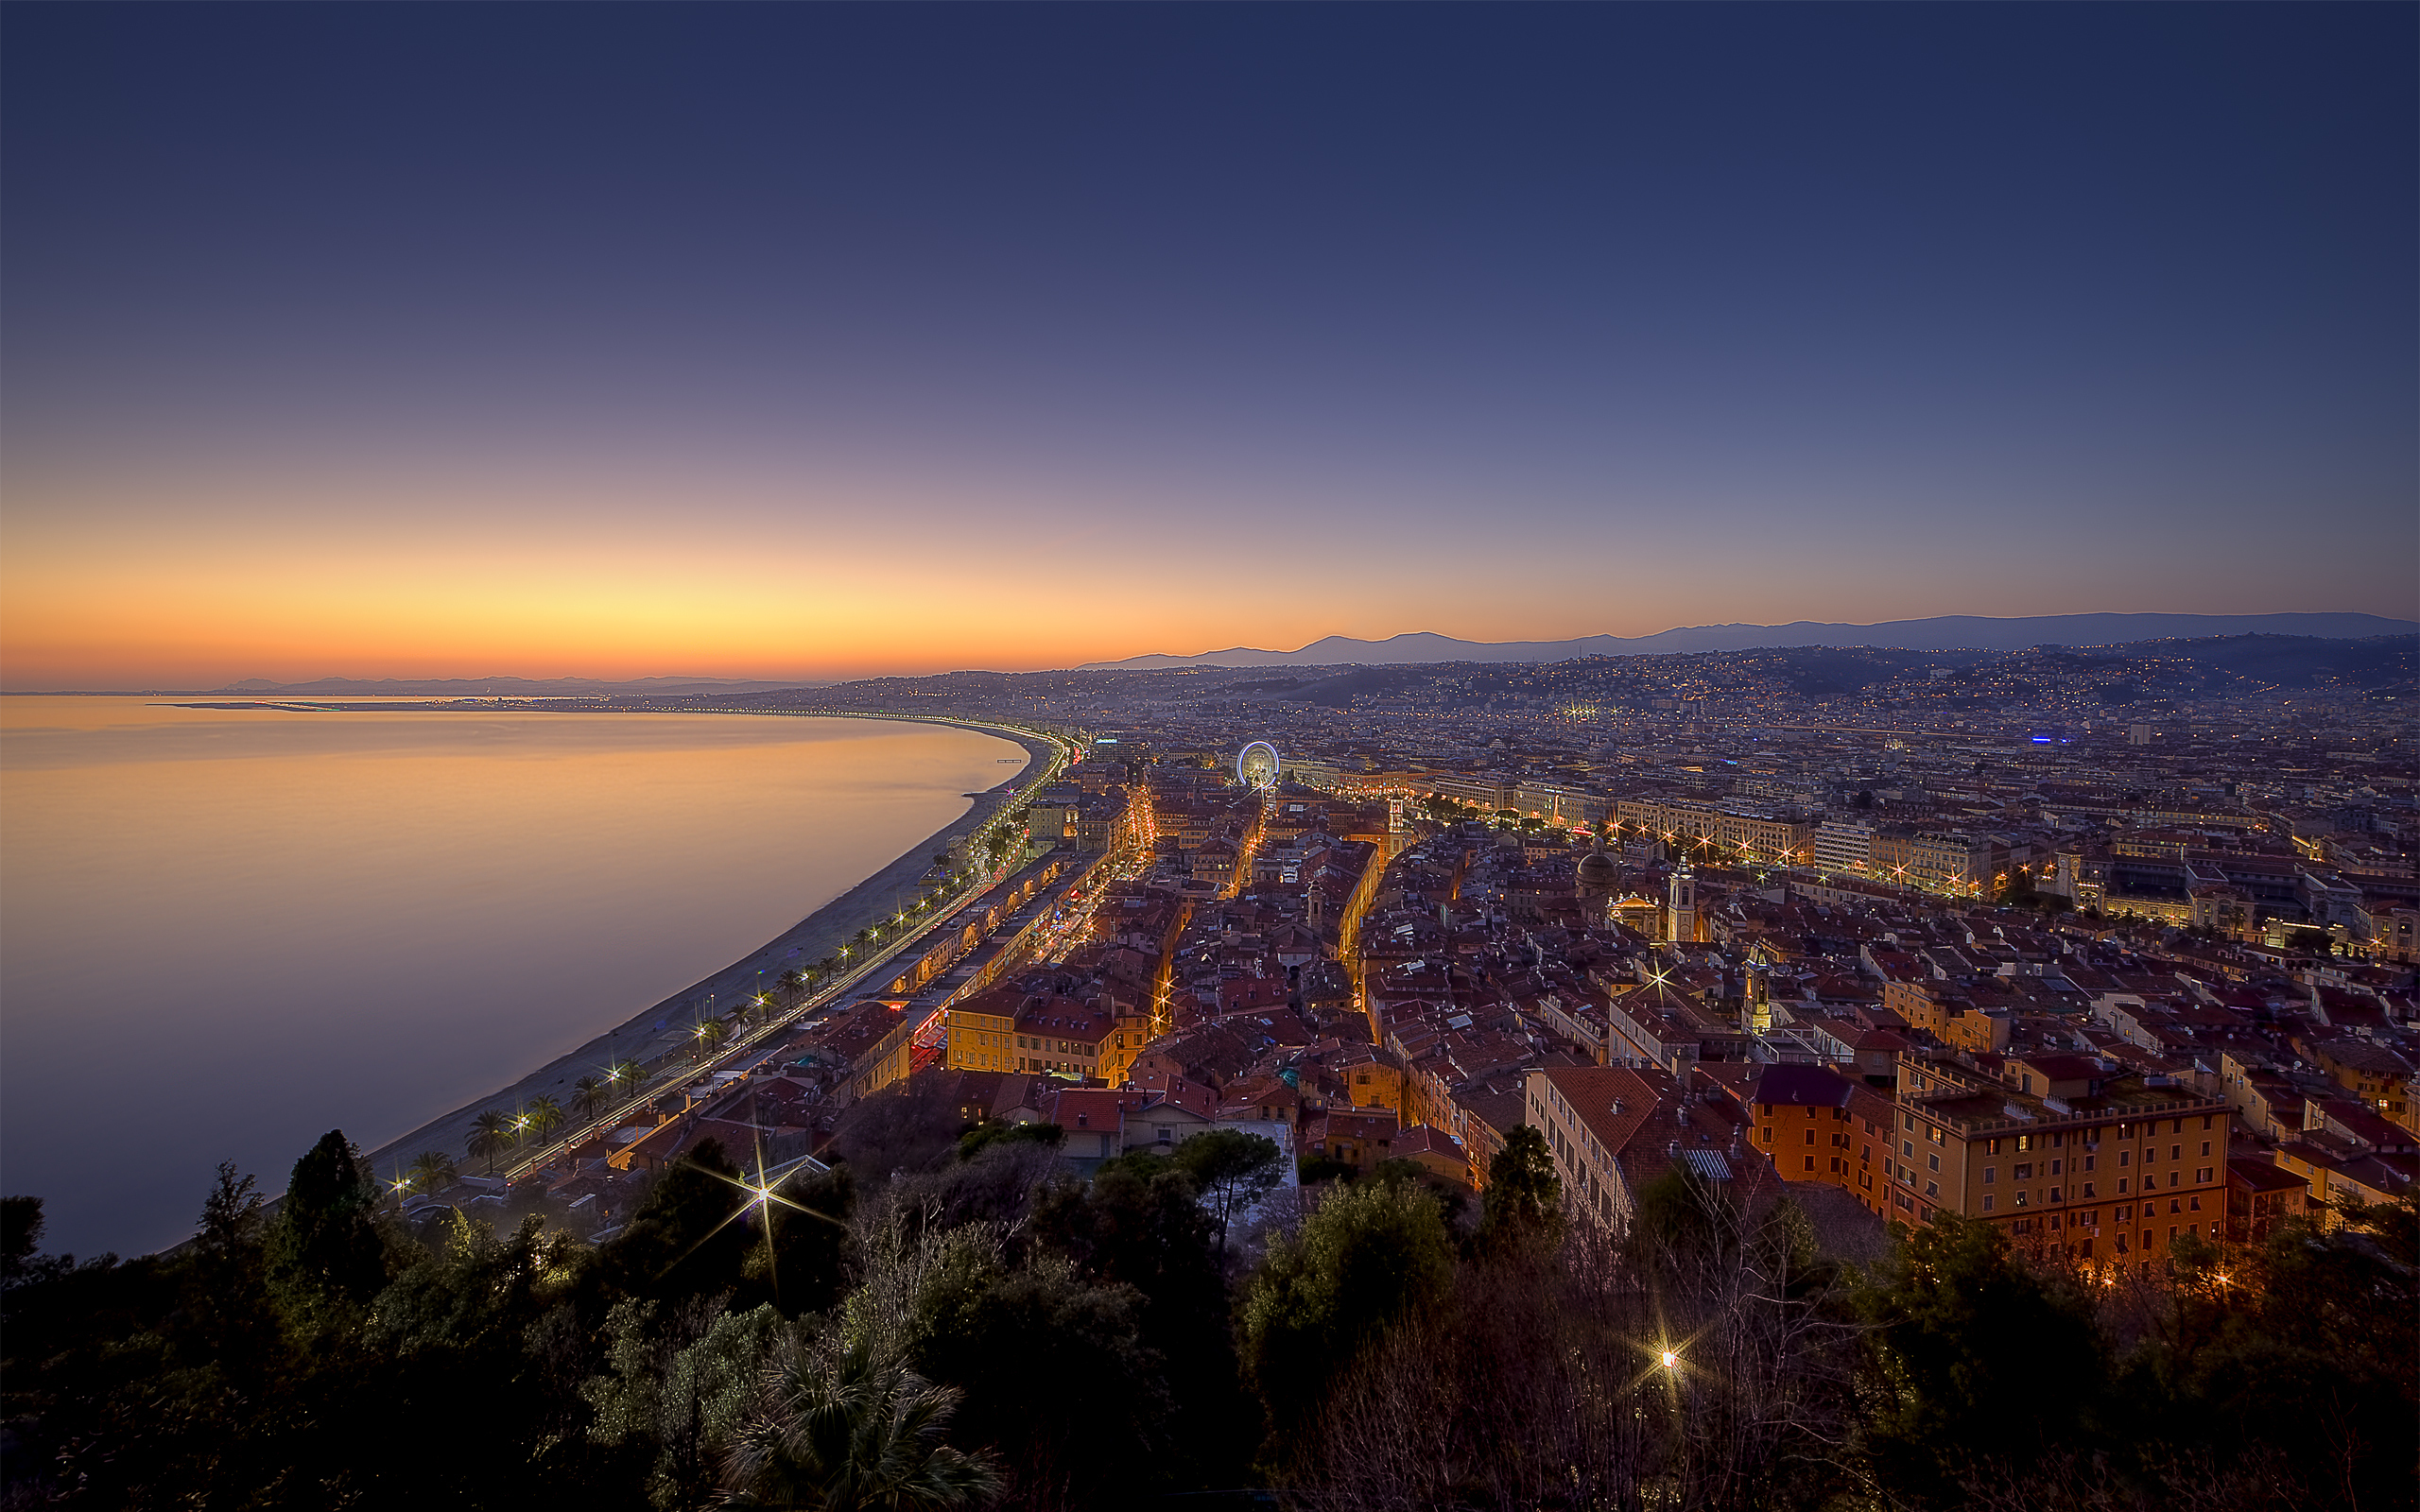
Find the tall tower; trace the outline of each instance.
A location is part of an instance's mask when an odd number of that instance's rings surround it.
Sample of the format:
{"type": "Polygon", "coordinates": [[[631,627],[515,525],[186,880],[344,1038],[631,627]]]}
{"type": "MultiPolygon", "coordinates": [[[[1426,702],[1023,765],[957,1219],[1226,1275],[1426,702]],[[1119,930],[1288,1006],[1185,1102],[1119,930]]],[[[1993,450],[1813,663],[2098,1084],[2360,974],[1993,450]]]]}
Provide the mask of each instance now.
{"type": "Polygon", "coordinates": [[[1613,823],[1613,809],[1609,803],[1596,827],[1592,850],[1577,864],[1576,889],[1584,922],[1591,926],[1605,923],[1618,888],[1619,866],[1605,850],[1606,838],[1613,823]]]}
{"type": "Polygon", "coordinates": [[[1669,879],[1668,898],[1668,938],[1672,942],[1692,943],[1699,939],[1694,874],[1685,859],[1674,869],[1669,879]]]}

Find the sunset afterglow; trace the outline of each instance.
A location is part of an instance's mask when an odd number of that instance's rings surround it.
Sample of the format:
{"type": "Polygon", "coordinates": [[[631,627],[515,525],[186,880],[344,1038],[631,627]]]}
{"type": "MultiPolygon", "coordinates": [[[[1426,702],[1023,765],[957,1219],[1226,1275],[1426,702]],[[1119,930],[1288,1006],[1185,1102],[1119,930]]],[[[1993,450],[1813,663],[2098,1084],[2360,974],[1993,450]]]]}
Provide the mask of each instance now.
{"type": "Polygon", "coordinates": [[[2325,112],[2232,81],[2280,49],[2384,70],[2397,14],[2235,12],[2194,32],[2222,61],[2179,69],[2157,12],[2116,14],[2083,52],[2036,13],[1776,15],[1773,47],[1736,51],[1719,12],[1470,13],[975,12],[930,35],[906,11],[482,12],[475,62],[411,11],[164,13],[130,32],[66,11],[21,14],[9,84],[6,515],[0,522],[0,687],[209,686],[238,678],[700,675],[821,678],[1076,662],[1426,629],[1480,641],[1650,633],[1678,625],[2116,610],[2412,612],[2411,257],[2410,148],[2382,94],[2332,85],[2325,112]],[[2123,249],[2079,273],[2068,250],[2083,239],[2123,249]],[[441,94],[442,129],[389,129],[441,94]],[[1888,100],[1874,116],[1815,108],[1843,95],[1888,100]],[[2156,138],[2119,130],[2142,110],[2175,125],[2156,138]]]}

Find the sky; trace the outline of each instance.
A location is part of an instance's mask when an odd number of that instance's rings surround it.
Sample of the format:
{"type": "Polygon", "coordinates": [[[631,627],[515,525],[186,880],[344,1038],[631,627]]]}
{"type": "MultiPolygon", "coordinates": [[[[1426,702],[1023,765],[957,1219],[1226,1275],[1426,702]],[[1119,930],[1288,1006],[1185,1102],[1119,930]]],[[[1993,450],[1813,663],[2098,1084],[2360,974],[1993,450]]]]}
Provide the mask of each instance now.
{"type": "Polygon", "coordinates": [[[0,21],[0,688],[204,687],[249,677],[820,677],[1007,667],[1424,630],[1482,640],[1645,634],[1680,625],[2118,610],[2420,612],[2418,11],[2408,6],[95,7],[11,4],[0,21]]]}

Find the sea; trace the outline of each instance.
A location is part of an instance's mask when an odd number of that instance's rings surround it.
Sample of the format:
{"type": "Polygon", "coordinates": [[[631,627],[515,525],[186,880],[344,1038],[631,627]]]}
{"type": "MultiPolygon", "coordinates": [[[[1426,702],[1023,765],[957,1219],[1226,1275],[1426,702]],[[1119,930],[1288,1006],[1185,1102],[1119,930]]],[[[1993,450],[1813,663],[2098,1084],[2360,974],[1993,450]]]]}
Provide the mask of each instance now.
{"type": "Polygon", "coordinates": [[[954,727],[828,717],[547,712],[467,705],[439,709],[198,708],[199,697],[0,696],[0,1192],[43,1197],[46,1251],[147,1253],[187,1237],[222,1160],[281,1191],[295,1160],[332,1127],[369,1150],[508,1084],[748,954],[970,811],[969,795],[1017,775],[1028,758],[1013,741],[954,727]]]}

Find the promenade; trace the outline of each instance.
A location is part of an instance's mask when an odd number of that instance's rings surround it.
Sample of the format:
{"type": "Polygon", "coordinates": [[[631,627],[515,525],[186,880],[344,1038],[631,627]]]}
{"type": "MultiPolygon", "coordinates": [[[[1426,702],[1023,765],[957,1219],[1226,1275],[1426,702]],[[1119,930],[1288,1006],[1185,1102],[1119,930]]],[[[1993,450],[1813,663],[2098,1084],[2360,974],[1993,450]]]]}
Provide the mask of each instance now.
{"type": "MultiPolygon", "coordinates": [[[[465,1174],[483,1174],[485,1165],[467,1157],[466,1145],[479,1113],[492,1108],[511,1115],[537,1097],[550,1097],[569,1113],[577,1081],[623,1061],[644,1065],[666,1050],[668,1035],[685,1032],[709,1007],[719,1016],[771,987],[781,972],[834,955],[865,927],[890,923],[903,896],[911,895],[931,866],[931,858],[956,837],[975,835],[1024,797],[1054,779],[1067,762],[1068,748],[1052,738],[1009,726],[930,717],[910,721],[959,726],[1016,741],[1032,759],[1018,775],[977,795],[969,812],[912,846],[886,867],[765,944],[518,1080],[367,1152],[366,1162],[375,1177],[389,1181],[421,1152],[437,1151],[456,1159],[465,1174]]],[[[710,1073],[716,1063],[747,1053],[763,1036],[753,1030],[702,1063],[679,1059],[648,1075],[638,1090],[614,1099],[615,1114],[672,1086],[710,1073]]],[[[775,1027],[847,996],[870,970],[923,933],[916,929],[882,941],[872,954],[857,952],[848,971],[818,988],[798,1010],[773,1021],[775,1027]]],[[[497,1171],[519,1170],[577,1133],[613,1119],[603,1114],[596,1120],[570,1118],[556,1139],[497,1161],[497,1171]]],[[[928,918],[936,920],[994,884],[988,876],[928,918]]]]}

